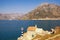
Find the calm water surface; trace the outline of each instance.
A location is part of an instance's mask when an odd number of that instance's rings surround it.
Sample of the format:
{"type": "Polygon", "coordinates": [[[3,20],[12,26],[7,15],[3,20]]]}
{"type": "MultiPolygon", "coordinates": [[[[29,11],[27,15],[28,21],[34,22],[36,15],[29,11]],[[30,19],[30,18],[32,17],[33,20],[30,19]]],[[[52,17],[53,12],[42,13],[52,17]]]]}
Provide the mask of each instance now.
{"type": "Polygon", "coordinates": [[[17,40],[17,39],[21,34],[21,29],[20,31],[21,27],[24,27],[24,32],[25,32],[28,26],[32,26],[36,25],[40,28],[43,28],[45,30],[50,30],[51,28],[55,28],[55,26],[60,26],[60,20],[0,20],[0,40],[17,40]]]}

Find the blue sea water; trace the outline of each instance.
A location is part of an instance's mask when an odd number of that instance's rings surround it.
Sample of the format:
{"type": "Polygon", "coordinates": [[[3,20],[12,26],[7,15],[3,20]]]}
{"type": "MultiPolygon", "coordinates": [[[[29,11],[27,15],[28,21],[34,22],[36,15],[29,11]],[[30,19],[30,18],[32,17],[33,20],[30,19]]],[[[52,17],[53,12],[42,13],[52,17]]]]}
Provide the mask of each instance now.
{"type": "Polygon", "coordinates": [[[40,28],[43,28],[45,30],[50,30],[51,28],[55,28],[56,26],[60,26],[60,20],[0,20],[0,40],[17,40],[17,39],[21,34],[21,27],[25,28],[24,29],[24,33],[26,31],[28,26],[32,26],[36,25],[40,28]]]}

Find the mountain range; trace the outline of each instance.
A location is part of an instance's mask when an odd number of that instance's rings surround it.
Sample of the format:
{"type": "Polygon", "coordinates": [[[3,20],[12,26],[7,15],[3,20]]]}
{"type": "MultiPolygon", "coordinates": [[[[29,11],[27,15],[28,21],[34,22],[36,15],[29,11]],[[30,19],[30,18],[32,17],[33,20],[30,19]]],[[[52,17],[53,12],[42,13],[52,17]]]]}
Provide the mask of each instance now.
{"type": "Polygon", "coordinates": [[[25,14],[24,15],[20,14],[0,14],[0,21],[2,18],[2,20],[6,19],[9,20],[7,19],[12,20],[10,19],[15,20],[17,20],[15,19],[20,20],[33,20],[37,19],[35,20],[40,19],[38,20],[43,19],[60,19],[60,5],[52,4],[47,3],[43,3],[36,8],[25,14]]]}

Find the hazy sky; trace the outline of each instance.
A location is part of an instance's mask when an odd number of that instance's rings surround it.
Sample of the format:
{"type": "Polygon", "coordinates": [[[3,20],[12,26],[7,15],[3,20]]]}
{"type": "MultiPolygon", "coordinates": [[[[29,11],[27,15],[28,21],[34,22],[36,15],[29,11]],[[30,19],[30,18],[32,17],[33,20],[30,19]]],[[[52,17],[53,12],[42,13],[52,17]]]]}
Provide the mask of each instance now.
{"type": "Polygon", "coordinates": [[[60,4],[60,0],[0,0],[0,13],[26,13],[30,11],[35,8],[42,3],[46,3],[44,2],[51,3],[55,3],[59,5],[60,4]]]}

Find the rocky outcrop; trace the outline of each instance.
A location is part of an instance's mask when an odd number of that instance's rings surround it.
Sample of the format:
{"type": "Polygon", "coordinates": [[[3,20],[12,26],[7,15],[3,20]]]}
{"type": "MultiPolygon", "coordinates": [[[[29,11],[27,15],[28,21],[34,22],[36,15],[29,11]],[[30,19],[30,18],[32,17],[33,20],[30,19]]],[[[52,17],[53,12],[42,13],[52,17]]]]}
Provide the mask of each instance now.
{"type": "Polygon", "coordinates": [[[17,40],[60,40],[60,26],[58,26],[54,29],[54,33],[52,34],[53,29],[50,33],[50,31],[46,31],[40,28],[34,27],[35,26],[30,26],[29,28],[28,26],[27,32],[22,35],[24,36],[20,36],[17,40]]]}

